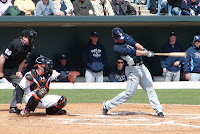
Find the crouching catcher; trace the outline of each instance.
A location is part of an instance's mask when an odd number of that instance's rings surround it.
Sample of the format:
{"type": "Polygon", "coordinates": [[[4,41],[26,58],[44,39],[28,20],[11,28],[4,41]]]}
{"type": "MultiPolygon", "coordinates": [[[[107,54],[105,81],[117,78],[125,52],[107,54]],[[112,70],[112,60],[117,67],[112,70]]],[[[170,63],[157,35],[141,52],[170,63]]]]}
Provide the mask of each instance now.
{"type": "Polygon", "coordinates": [[[37,69],[33,69],[27,73],[25,75],[22,79],[20,83],[16,88],[17,92],[17,103],[16,105],[19,110],[19,114],[22,116],[29,116],[30,111],[34,112],[35,108],[45,108],[46,110],[46,114],[52,115],[56,115],[57,114],[62,115],[67,113],[66,111],[62,109],[67,103],[67,101],[66,97],[62,96],[54,95],[48,95],[50,82],[53,80],[64,79],[68,79],[73,83],[74,83],[76,78],[80,73],[76,71],[73,71],[68,74],[60,73],[55,70],[52,69],[53,65],[52,61],[48,58],[43,56],[41,56],[36,59],[35,63],[36,63],[35,67],[37,67],[37,69]],[[24,92],[25,94],[24,100],[26,104],[26,105],[24,109],[22,109],[22,99],[24,92]]]}

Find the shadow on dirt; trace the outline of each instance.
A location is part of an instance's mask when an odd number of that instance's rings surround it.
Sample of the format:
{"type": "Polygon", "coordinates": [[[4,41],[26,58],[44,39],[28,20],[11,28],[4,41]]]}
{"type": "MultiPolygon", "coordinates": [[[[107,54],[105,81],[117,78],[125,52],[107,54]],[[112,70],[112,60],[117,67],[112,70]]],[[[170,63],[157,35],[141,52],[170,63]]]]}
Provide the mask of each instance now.
{"type": "Polygon", "coordinates": [[[154,116],[155,117],[156,116],[157,118],[157,115],[148,113],[139,112],[135,112],[123,111],[114,111],[111,113],[107,115],[111,115],[113,116],[120,115],[143,115],[154,116]]]}

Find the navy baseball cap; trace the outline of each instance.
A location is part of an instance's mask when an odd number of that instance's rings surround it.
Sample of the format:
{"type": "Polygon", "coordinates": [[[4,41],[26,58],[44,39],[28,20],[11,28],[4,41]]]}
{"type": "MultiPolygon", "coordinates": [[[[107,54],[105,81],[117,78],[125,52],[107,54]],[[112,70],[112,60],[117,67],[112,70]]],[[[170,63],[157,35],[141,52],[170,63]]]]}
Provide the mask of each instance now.
{"type": "Polygon", "coordinates": [[[98,37],[98,33],[94,31],[90,33],[90,36],[94,37],[98,37]]]}
{"type": "Polygon", "coordinates": [[[171,33],[170,31],[169,37],[172,36],[176,36],[176,34],[173,30],[171,33]]]}
{"type": "Polygon", "coordinates": [[[65,54],[61,54],[59,58],[62,59],[66,59],[66,55],[65,54]]]}
{"type": "Polygon", "coordinates": [[[115,38],[117,40],[122,40],[126,37],[124,37],[124,32],[121,30],[123,29],[121,29],[117,27],[118,28],[114,28],[112,31],[112,35],[114,39],[115,38]]]}
{"type": "Polygon", "coordinates": [[[193,41],[196,42],[196,41],[200,42],[200,36],[199,35],[195,35],[193,41]]]}

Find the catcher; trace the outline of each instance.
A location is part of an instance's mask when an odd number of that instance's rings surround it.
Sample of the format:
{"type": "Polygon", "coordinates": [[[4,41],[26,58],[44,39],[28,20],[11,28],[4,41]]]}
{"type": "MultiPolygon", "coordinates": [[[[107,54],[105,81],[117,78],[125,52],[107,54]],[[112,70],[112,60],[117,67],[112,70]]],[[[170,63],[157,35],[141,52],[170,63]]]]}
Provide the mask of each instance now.
{"type": "Polygon", "coordinates": [[[55,70],[52,69],[53,65],[53,61],[48,58],[43,56],[41,56],[36,59],[35,64],[36,62],[35,67],[37,67],[37,69],[33,69],[25,74],[20,83],[19,86],[16,87],[17,93],[16,99],[17,103],[16,105],[19,110],[18,113],[22,116],[29,116],[30,111],[34,111],[36,107],[39,108],[45,108],[46,110],[46,114],[53,115],[57,115],[55,114],[61,115],[66,114],[66,110],[61,109],[66,105],[67,101],[66,97],[62,96],[54,95],[47,95],[49,91],[49,85],[52,80],[63,79],[67,79],[71,82],[74,83],[77,76],[81,73],[76,71],[71,71],[69,74],[59,73],[55,70]],[[25,91],[25,96],[24,98],[26,105],[24,109],[22,109],[22,98],[25,91]]]}

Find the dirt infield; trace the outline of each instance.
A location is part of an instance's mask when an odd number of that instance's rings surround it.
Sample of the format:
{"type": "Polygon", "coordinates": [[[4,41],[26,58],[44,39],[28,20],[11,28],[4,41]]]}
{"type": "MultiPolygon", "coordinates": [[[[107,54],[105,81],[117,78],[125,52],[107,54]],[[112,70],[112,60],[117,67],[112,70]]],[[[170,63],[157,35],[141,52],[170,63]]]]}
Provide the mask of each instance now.
{"type": "Polygon", "coordinates": [[[190,133],[195,134],[200,133],[200,105],[169,105],[163,104],[165,117],[161,118],[157,117],[156,114],[149,104],[123,104],[109,111],[109,115],[101,115],[101,110],[102,104],[88,104],[82,103],[80,104],[69,104],[64,108],[68,111],[68,115],[46,115],[44,109],[38,109],[28,117],[22,117],[18,115],[9,113],[8,111],[9,105],[0,105],[0,134],[17,134],[15,133],[24,134],[84,134],[138,134],[142,133],[157,134],[185,134],[190,133]]]}

